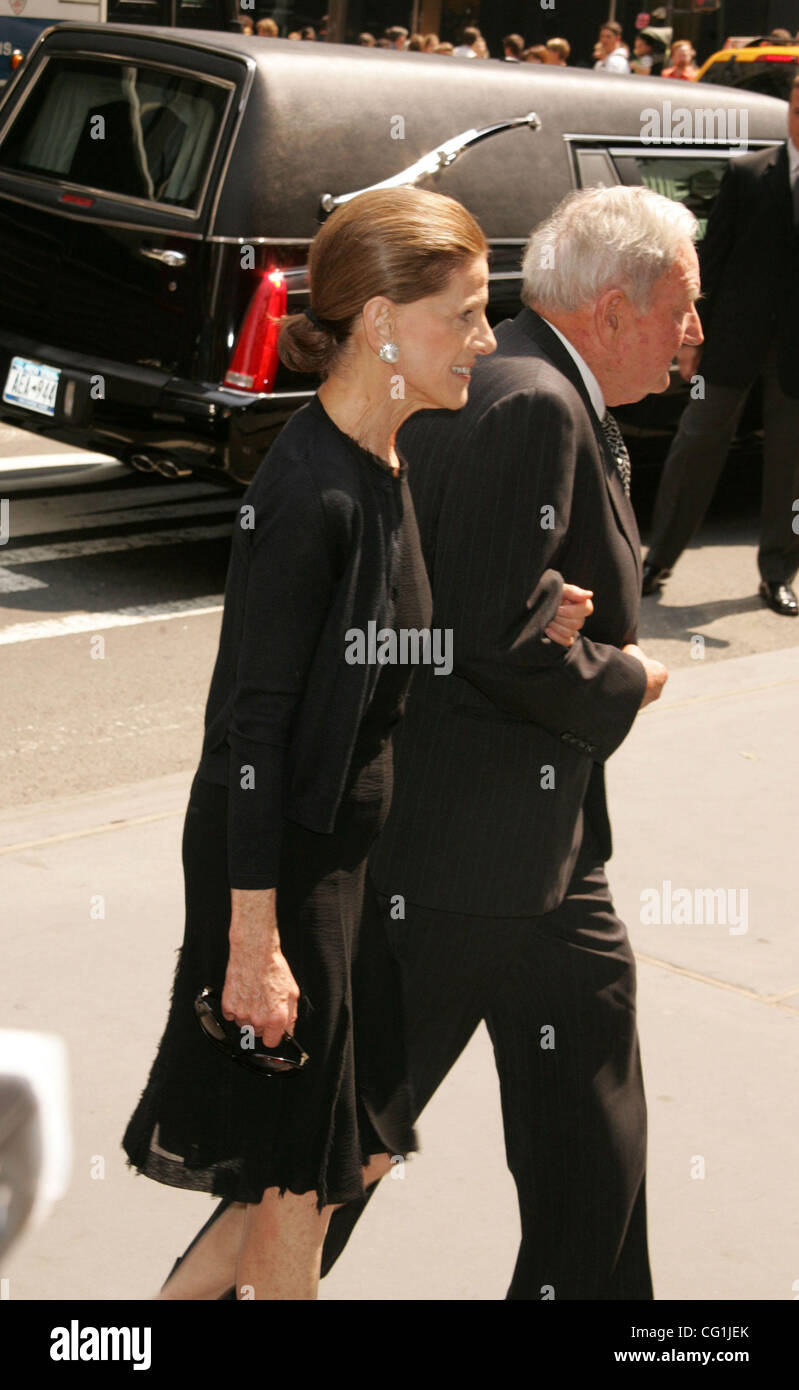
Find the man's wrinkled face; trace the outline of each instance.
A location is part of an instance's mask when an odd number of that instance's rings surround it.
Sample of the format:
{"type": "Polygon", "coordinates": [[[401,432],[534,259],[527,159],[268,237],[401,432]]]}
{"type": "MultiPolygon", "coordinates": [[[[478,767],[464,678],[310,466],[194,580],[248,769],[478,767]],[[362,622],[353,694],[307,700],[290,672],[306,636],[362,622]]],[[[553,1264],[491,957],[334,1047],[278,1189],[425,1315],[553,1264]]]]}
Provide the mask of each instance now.
{"type": "Polygon", "coordinates": [[[684,346],[702,344],[703,336],[696,305],[700,290],[699,266],[695,247],[687,241],[684,249],[669,271],[657,283],[650,307],[643,311],[627,303],[615,355],[614,370],[620,393],[615,404],[638,401],[648,394],[666,391],[670,381],[670,366],[678,350],[684,346]]]}

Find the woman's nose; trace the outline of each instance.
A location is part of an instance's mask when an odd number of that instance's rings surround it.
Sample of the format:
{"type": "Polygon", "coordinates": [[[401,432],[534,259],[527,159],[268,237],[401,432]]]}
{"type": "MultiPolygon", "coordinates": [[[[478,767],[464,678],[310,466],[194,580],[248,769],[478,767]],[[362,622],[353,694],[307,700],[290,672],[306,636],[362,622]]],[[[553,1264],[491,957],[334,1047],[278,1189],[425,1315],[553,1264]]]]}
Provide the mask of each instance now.
{"type": "Polygon", "coordinates": [[[480,339],[477,349],[478,352],[485,355],[492,353],[496,349],[497,345],[495,336],[486,318],[484,318],[480,339]]]}

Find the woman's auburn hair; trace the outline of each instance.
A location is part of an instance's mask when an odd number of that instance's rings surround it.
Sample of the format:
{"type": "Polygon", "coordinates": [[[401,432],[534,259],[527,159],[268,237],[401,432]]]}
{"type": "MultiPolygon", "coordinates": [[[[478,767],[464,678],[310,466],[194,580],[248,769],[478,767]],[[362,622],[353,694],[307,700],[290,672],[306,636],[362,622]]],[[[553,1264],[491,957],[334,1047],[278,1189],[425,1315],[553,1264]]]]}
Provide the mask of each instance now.
{"type": "Polygon", "coordinates": [[[308,264],[312,310],[323,326],[317,327],[304,312],[284,318],[277,345],[281,361],[292,370],[326,376],[367,302],[380,294],[401,305],[443,292],[452,273],[476,256],[488,255],[489,245],[477,221],[457,199],[425,190],[396,188],[366,192],[335,209],[310,245],[308,264]]]}

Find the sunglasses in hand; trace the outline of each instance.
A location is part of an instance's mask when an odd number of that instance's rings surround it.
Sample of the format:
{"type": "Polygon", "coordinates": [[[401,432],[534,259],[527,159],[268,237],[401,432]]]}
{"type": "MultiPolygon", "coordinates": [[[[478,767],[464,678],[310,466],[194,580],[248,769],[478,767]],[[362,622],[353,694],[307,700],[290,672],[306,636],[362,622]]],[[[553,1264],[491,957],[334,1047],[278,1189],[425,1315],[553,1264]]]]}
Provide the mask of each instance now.
{"type": "Polygon", "coordinates": [[[221,1001],[217,991],[205,987],[195,998],[194,1010],[203,1033],[218,1050],[248,1069],[256,1071],[263,1075],[280,1074],[289,1074],[299,1071],[310,1059],[295,1038],[287,1032],[276,1047],[269,1048],[257,1037],[253,1039],[253,1046],[244,1046],[244,1038],[241,1030],[237,1024],[224,1018],[221,1007],[221,1001]]]}

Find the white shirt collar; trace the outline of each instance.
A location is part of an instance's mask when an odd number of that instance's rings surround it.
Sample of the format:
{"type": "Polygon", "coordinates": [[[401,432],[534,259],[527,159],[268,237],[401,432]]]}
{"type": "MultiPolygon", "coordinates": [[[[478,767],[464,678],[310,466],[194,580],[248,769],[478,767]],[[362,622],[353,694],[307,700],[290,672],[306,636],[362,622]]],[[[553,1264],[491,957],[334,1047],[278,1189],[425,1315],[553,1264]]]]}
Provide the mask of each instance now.
{"type": "Polygon", "coordinates": [[[789,176],[792,185],[799,169],[799,149],[797,149],[790,137],[787,142],[789,163],[789,176]]]}
{"type": "Polygon", "coordinates": [[[604,418],[606,408],[602,391],[594,374],[586,362],[573,345],[559,329],[542,315],[546,323],[562,342],[574,361],[579,371],[592,405],[600,422],[604,418]]]}

